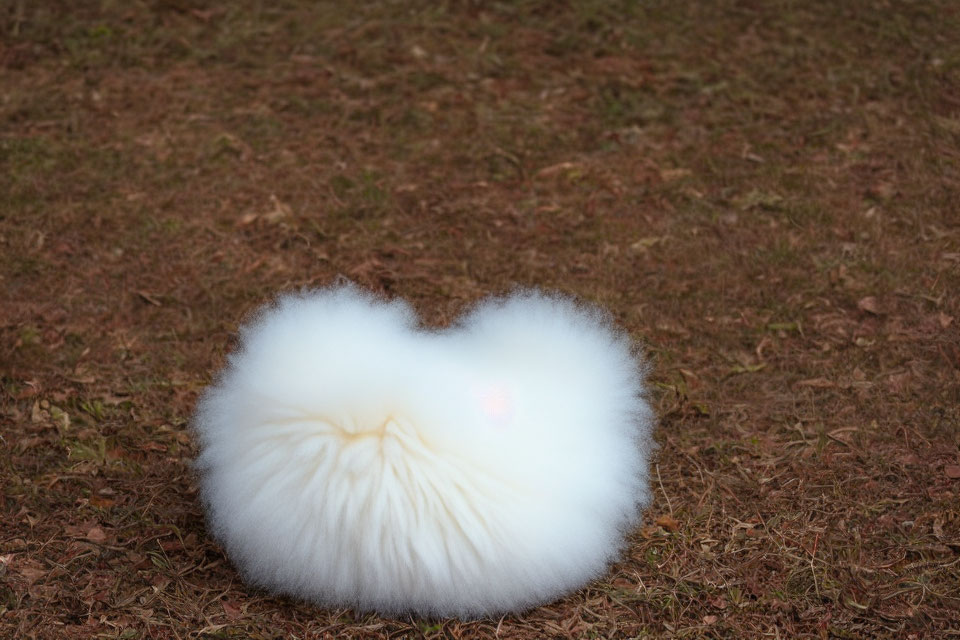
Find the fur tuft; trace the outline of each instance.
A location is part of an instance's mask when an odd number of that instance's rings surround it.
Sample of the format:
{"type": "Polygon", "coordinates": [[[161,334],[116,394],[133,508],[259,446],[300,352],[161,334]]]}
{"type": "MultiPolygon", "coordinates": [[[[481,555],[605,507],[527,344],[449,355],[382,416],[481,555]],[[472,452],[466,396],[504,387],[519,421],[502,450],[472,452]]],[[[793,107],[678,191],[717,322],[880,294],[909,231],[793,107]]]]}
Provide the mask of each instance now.
{"type": "Polygon", "coordinates": [[[202,397],[193,423],[201,451],[197,463],[210,528],[249,583],[327,605],[390,613],[472,617],[522,610],[554,599],[603,574],[650,498],[647,479],[653,417],[643,391],[644,366],[631,354],[631,343],[602,312],[563,298],[530,291],[482,302],[447,331],[423,330],[407,304],[385,301],[349,285],[283,296],[241,331],[241,344],[214,385],[202,397]]]}

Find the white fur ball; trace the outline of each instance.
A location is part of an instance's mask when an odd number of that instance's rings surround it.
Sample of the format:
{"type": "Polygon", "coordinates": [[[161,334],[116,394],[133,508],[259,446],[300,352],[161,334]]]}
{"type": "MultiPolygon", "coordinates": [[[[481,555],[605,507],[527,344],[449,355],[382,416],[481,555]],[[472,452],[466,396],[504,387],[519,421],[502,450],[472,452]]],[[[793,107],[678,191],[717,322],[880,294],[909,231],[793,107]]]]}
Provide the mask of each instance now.
{"type": "Polygon", "coordinates": [[[552,600],[601,575],[616,556],[649,499],[647,466],[653,417],[643,390],[644,366],[631,352],[631,343],[602,312],[560,297],[527,291],[482,302],[448,330],[421,329],[414,311],[403,302],[384,300],[350,285],[283,296],[241,330],[241,345],[215,383],[203,395],[193,424],[201,450],[197,463],[209,527],[249,583],[329,606],[349,606],[382,613],[472,617],[521,610],[552,600]]]}

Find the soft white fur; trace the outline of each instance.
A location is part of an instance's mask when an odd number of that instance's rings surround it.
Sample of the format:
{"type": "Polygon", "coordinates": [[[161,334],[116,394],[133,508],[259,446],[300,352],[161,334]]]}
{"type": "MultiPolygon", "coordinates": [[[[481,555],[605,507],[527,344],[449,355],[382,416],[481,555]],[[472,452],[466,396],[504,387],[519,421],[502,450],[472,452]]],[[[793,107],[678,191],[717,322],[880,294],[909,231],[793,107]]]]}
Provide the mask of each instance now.
{"type": "Polygon", "coordinates": [[[203,395],[194,424],[201,450],[198,466],[210,528],[249,583],[323,604],[392,613],[471,617],[519,610],[550,601],[603,574],[649,499],[647,469],[652,415],[643,392],[643,366],[631,352],[631,343],[602,312],[563,298],[527,291],[481,303],[448,330],[421,329],[414,312],[402,301],[386,301],[349,285],[283,296],[241,331],[241,344],[214,385],[203,395]]]}

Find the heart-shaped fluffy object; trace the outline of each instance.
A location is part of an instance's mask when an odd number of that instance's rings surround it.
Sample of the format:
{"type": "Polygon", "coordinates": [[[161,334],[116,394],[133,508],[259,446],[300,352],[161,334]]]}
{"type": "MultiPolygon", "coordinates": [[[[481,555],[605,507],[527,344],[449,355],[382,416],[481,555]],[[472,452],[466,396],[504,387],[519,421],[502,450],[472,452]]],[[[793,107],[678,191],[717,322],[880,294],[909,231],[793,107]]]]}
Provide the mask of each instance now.
{"type": "Polygon", "coordinates": [[[614,328],[604,313],[561,297],[525,292],[482,302],[448,330],[424,330],[406,303],[381,299],[349,285],[283,296],[241,331],[241,345],[200,403],[194,423],[200,446],[198,468],[211,531],[250,583],[323,604],[394,613],[471,617],[521,610],[556,598],[602,574],[614,559],[648,499],[647,470],[652,415],[643,391],[644,366],[632,353],[630,339],[614,328]]]}

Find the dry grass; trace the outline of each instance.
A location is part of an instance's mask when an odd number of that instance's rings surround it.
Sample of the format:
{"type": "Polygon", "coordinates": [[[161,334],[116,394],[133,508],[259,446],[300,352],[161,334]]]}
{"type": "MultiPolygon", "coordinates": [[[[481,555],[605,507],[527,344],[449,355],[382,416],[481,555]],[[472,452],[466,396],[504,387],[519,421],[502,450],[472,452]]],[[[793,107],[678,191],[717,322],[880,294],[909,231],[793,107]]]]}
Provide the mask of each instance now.
{"type": "Polygon", "coordinates": [[[960,9],[953,0],[815,2],[372,2],[347,10],[340,3],[179,0],[149,2],[13,0],[0,6],[0,632],[3,638],[650,637],[952,637],[960,633],[960,9]],[[623,562],[603,580],[550,606],[498,621],[398,620],[321,610],[247,589],[205,532],[188,464],[193,451],[185,426],[198,393],[221,361],[239,318],[278,289],[328,282],[339,274],[413,301],[431,322],[443,322],[470,301],[520,282],[568,291],[606,305],[652,353],[660,424],[657,498],[623,562]]]}

